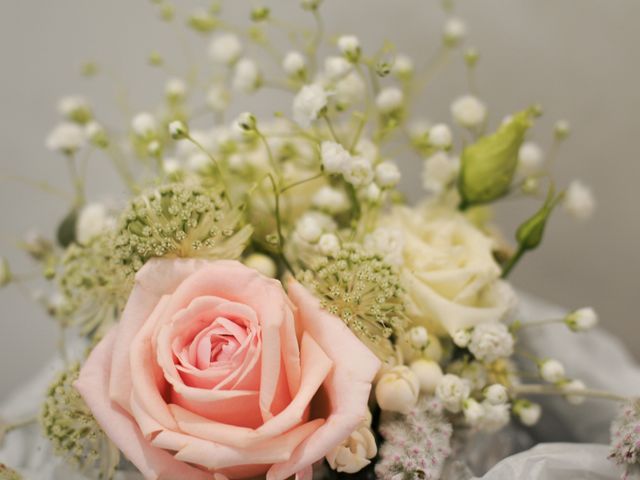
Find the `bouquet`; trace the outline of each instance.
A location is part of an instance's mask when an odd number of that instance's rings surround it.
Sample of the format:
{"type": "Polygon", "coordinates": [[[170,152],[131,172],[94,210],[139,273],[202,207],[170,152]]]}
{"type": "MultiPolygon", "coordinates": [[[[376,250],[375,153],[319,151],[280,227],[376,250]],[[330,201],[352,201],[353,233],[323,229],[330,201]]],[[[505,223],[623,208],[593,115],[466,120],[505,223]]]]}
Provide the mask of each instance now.
{"type": "MultiPolygon", "coordinates": [[[[182,15],[166,0],[151,3],[165,22],[182,22],[208,42],[208,54],[180,76],[166,78],[165,94],[156,107],[125,114],[122,125],[108,125],[85,98],[73,95],[60,100],[61,123],[53,128],[45,144],[67,162],[73,188],[69,209],[53,235],[29,234],[21,246],[40,266],[51,293],[38,299],[60,327],[63,368],[48,388],[37,419],[3,419],[3,434],[36,420],[56,454],[91,479],[137,472],[147,479],[331,478],[440,479],[468,431],[496,432],[511,423],[532,427],[542,414],[537,395],[558,395],[575,404],[591,396],[627,403],[615,425],[611,457],[631,472],[637,468],[639,406],[634,400],[588,387],[554,358],[540,358],[518,343],[520,331],[558,322],[575,333],[593,328],[599,319],[591,307],[577,308],[567,315],[524,322],[517,315],[518,296],[507,280],[513,269],[541,244],[549,217],[561,208],[578,219],[587,219],[594,207],[594,197],[584,183],[556,184],[552,172],[554,158],[570,133],[567,122],[558,122],[545,149],[528,132],[543,110],[535,104],[503,115],[502,121],[492,123],[473,81],[480,55],[473,49],[462,50],[466,24],[453,16],[453,4],[444,2],[447,19],[434,58],[423,65],[386,43],[370,50],[352,33],[327,34],[320,0],[302,0],[300,7],[308,12],[311,27],[292,26],[265,7],[249,8],[246,25],[232,24],[219,4],[182,15]],[[414,105],[429,81],[459,51],[468,71],[468,91],[451,103],[451,122],[428,123],[414,105]],[[107,201],[96,199],[86,187],[86,163],[93,153],[110,159],[127,195],[107,201]],[[531,200],[512,241],[494,225],[491,210],[495,203],[519,195],[531,200]],[[402,163],[423,160],[423,200],[409,206],[399,188],[402,163]],[[286,93],[273,116],[228,113],[253,94],[274,91],[286,93]],[[273,37],[287,38],[285,50],[273,37]]],[[[0,265],[0,285],[23,282],[4,259],[0,265]]],[[[82,69],[86,77],[100,75],[100,65],[88,62],[82,69]]],[[[159,69],[167,67],[161,54],[153,52],[148,62],[159,69]]],[[[9,464],[0,470],[0,478],[22,478],[9,464]]]]}

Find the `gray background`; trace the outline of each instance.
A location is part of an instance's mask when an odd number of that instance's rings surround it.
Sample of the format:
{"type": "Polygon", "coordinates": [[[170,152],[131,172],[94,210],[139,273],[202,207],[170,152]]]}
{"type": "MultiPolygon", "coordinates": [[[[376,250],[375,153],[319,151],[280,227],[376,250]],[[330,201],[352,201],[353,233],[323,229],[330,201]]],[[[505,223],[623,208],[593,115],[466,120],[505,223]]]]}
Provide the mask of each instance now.
{"type": "MultiPolygon", "coordinates": [[[[640,3],[635,0],[459,0],[457,11],[469,24],[470,38],[467,44],[477,46],[482,54],[478,78],[480,95],[489,105],[494,124],[506,114],[534,102],[542,103],[546,113],[537,128],[540,138],[548,138],[554,119],[569,118],[574,134],[563,150],[556,172],[563,182],[577,175],[593,187],[599,202],[594,220],[581,225],[560,214],[551,223],[543,249],[527,257],[512,279],[517,286],[569,308],[592,304],[600,313],[602,321],[639,355],[637,304],[640,281],[640,224],[636,193],[640,178],[640,164],[637,157],[640,93],[639,85],[640,3]]],[[[2,127],[0,131],[0,173],[27,176],[68,188],[64,162],[44,149],[43,139],[56,120],[55,102],[62,94],[79,93],[90,95],[103,119],[120,120],[113,108],[114,82],[127,85],[133,110],[150,108],[161,94],[166,73],[144,65],[150,50],[160,51],[181,67],[182,37],[187,38],[196,49],[207,44],[158,21],[150,2],[125,0],[3,0],[0,33],[2,127]],[[99,61],[109,73],[90,83],[78,77],[79,64],[90,57],[99,61]]],[[[435,1],[413,0],[326,0],[324,11],[332,33],[357,33],[372,50],[388,37],[398,43],[399,49],[419,58],[432,53],[444,18],[435,1]]],[[[0,291],[0,367],[0,399],[41,366],[54,350],[57,330],[23,290],[13,287],[0,291]]],[[[47,233],[66,210],[63,201],[21,185],[3,181],[0,185],[0,253],[8,257],[17,271],[32,272],[33,268],[13,246],[23,232],[34,226],[47,233]]],[[[452,66],[429,87],[424,104],[433,120],[449,120],[448,104],[467,87],[459,55],[452,66]]],[[[95,200],[122,190],[106,162],[96,157],[91,167],[95,200]]],[[[533,206],[512,201],[500,208],[499,216],[508,233],[533,206]]],[[[270,1],[276,14],[296,22],[307,21],[294,0],[270,1]]],[[[415,195],[420,161],[403,158],[406,191],[415,195]]],[[[228,2],[232,17],[240,18],[255,2],[228,2]]],[[[267,111],[274,99],[262,95],[250,103],[252,111],[267,111]]]]}

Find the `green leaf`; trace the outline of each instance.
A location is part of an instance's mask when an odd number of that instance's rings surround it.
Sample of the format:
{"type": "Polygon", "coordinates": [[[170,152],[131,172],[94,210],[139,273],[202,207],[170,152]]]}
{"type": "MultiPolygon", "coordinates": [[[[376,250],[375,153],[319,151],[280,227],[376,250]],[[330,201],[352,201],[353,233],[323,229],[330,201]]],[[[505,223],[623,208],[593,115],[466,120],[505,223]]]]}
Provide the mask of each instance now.
{"type": "Polygon", "coordinates": [[[58,242],[61,247],[65,248],[75,241],[76,237],[77,210],[73,209],[65,217],[59,225],[57,231],[56,237],[58,242]]]}
{"type": "Polygon", "coordinates": [[[463,151],[461,159],[461,171],[458,182],[458,189],[462,199],[461,208],[465,209],[473,205],[488,203],[502,197],[508,193],[516,170],[519,150],[524,140],[525,135],[532,122],[532,118],[538,114],[538,109],[532,107],[514,115],[510,121],[504,124],[494,133],[481,138],[475,143],[467,147],[463,151]]]}

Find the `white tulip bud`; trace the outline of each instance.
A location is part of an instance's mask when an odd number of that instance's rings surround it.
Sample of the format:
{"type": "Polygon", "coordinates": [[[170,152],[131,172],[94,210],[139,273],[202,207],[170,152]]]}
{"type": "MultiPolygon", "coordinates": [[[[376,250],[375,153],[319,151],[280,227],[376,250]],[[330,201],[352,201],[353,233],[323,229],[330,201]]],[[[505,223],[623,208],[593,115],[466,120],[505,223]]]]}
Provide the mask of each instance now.
{"type": "Polygon", "coordinates": [[[435,392],[437,397],[442,401],[445,408],[454,414],[461,410],[463,402],[469,397],[470,391],[469,383],[456,375],[450,374],[445,374],[438,385],[435,392]]]}
{"type": "Polygon", "coordinates": [[[392,411],[407,414],[416,404],[418,399],[420,388],[418,379],[413,371],[404,365],[400,365],[392,368],[382,375],[377,384],[375,390],[376,401],[382,410],[392,411]]]}
{"type": "Polygon", "coordinates": [[[468,398],[463,401],[463,406],[462,408],[465,419],[470,426],[477,426],[482,419],[484,415],[484,407],[478,402],[472,398],[468,398]]]}
{"type": "Polygon", "coordinates": [[[444,374],[439,364],[432,360],[422,358],[412,362],[410,366],[411,369],[417,377],[420,387],[421,392],[429,394],[433,394],[433,393],[442,379],[444,374]]]}
{"type": "Polygon", "coordinates": [[[490,403],[494,405],[505,404],[508,400],[508,394],[506,388],[501,384],[492,384],[485,389],[484,394],[486,400],[490,403]]]}
{"type": "Polygon", "coordinates": [[[585,331],[594,328],[598,323],[598,316],[594,309],[590,307],[585,307],[575,311],[566,316],[564,322],[574,331],[585,331]]]}
{"type": "Polygon", "coordinates": [[[565,377],[565,370],[563,365],[558,361],[553,359],[549,359],[542,362],[539,367],[540,373],[542,378],[546,381],[552,383],[556,383],[562,381],[565,377]]]}
{"type": "Polygon", "coordinates": [[[277,274],[277,268],[276,264],[273,259],[269,256],[264,254],[258,253],[253,253],[248,256],[244,259],[244,263],[247,267],[255,269],[266,277],[275,278],[277,274]]]}
{"type": "Polygon", "coordinates": [[[434,147],[443,149],[449,147],[452,142],[452,134],[450,128],[445,124],[437,124],[430,128],[428,137],[429,141],[434,147]]]}

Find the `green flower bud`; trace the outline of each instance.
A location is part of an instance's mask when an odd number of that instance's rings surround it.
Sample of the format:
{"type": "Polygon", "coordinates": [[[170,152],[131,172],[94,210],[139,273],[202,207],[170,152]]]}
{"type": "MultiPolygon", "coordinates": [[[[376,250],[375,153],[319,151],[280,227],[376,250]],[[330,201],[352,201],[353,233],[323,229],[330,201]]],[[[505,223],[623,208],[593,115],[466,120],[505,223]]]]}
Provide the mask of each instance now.
{"type": "Polygon", "coordinates": [[[462,153],[461,160],[461,171],[458,183],[458,189],[462,199],[462,208],[493,201],[507,194],[514,176],[518,160],[518,153],[526,132],[531,125],[532,118],[538,114],[538,110],[532,107],[513,116],[511,120],[504,124],[494,133],[481,138],[475,143],[465,148],[462,153]]]}
{"type": "Polygon", "coordinates": [[[149,53],[148,61],[150,65],[155,66],[162,66],[164,62],[164,60],[160,53],[156,51],[149,53]]]}
{"type": "Polygon", "coordinates": [[[270,15],[270,9],[267,7],[255,7],[251,12],[251,20],[255,22],[258,22],[268,20],[268,19],[270,15]]]}
{"type": "Polygon", "coordinates": [[[10,283],[12,279],[12,273],[7,259],[3,257],[0,257],[0,287],[4,287],[10,283]]]}
{"type": "Polygon", "coordinates": [[[187,21],[187,25],[194,30],[200,33],[207,33],[212,31],[218,27],[219,23],[218,19],[210,12],[197,12],[191,15],[190,15],[187,21]]]}
{"type": "Polygon", "coordinates": [[[172,21],[175,16],[175,10],[174,6],[168,3],[164,3],[160,8],[160,16],[162,20],[167,21],[167,22],[172,21]]]}
{"type": "Polygon", "coordinates": [[[561,141],[566,139],[570,133],[570,124],[565,120],[560,120],[555,124],[554,129],[554,134],[557,141],[561,141]]]}
{"type": "Polygon", "coordinates": [[[473,48],[470,48],[465,51],[464,55],[464,59],[468,67],[473,68],[477,64],[480,55],[477,49],[473,48]]]}
{"type": "Polygon", "coordinates": [[[88,61],[81,65],[81,67],[80,71],[82,76],[87,77],[91,77],[95,76],[98,72],[99,70],[98,66],[95,62],[91,61],[88,61]]]}
{"type": "Polygon", "coordinates": [[[522,224],[521,224],[516,233],[516,238],[519,245],[519,250],[532,250],[538,247],[542,240],[547,221],[557,202],[555,195],[555,191],[552,186],[548,193],[545,201],[541,208],[531,217],[522,224]]]}

